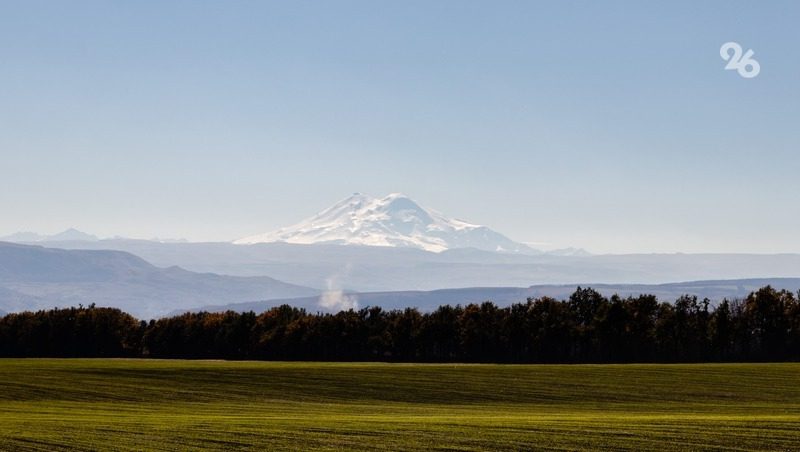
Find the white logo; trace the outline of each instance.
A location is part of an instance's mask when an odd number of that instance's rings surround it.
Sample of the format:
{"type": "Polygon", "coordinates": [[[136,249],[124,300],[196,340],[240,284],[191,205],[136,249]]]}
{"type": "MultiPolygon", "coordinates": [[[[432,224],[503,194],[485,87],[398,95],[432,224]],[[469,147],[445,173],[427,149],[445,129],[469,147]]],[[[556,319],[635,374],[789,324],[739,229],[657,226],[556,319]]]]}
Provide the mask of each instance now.
{"type": "Polygon", "coordinates": [[[729,63],[725,66],[725,70],[736,70],[742,78],[752,78],[757,76],[760,71],[760,64],[755,59],[751,59],[755,52],[749,48],[746,53],[742,55],[743,50],[740,44],[736,42],[726,42],[720,49],[720,57],[729,63]]]}

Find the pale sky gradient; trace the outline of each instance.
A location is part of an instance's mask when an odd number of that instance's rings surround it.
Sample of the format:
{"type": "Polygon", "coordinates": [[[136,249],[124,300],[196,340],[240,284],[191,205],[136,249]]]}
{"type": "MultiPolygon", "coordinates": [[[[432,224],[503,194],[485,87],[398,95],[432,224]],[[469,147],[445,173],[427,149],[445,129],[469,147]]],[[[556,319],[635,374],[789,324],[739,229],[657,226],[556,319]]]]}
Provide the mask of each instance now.
{"type": "Polygon", "coordinates": [[[487,225],[519,241],[583,247],[595,252],[800,252],[800,2],[629,2],[363,1],[300,2],[124,1],[0,1],[0,235],[26,230],[50,233],[73,227],[103,236],[182,237],[192,240],[230,240],[291,224],[357,191],[376,196],[402,191],[422,204],[455,217],[487,225]],[[762,73],[749,81],[725,69],[718,48],[729,40],[754,50],[762,73]]]}

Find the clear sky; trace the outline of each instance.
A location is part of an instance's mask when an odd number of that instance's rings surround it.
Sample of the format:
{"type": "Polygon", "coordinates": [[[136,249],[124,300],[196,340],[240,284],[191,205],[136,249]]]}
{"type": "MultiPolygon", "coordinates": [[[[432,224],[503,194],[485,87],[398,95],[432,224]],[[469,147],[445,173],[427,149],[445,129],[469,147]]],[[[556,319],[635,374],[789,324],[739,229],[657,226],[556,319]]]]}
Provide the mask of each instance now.
{"type": "Polygon", "coordinates": [[[192,240],[229,240],[289,225],[357,191],[376,196],[398,191],[448,215],[489,226],[519,241],[583,247],[595,252],[800,252],[800,2],[657,2],[347,1],[285,2],[161,1],[0,1],[0,235],[26,229],[50,234],[71,226],[103,236],[182,237],[192,240]],[[729,40],[754,51],[762,72],[750,80],[726,70],[718,49],[729,40]]]}

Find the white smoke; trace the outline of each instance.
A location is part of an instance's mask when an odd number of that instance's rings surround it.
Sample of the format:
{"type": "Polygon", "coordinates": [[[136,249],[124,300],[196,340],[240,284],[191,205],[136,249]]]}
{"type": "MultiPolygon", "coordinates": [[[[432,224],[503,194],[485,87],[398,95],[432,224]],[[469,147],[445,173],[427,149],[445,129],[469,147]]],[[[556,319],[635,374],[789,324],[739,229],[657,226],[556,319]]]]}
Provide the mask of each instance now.
{"type": "Polygon", "coordinates": [[[353,309],[358,309],[358,300],[357,296],[350,294],[346,294],[341,290],[327,290],[321,295],[319,301],[319,306],[327,310],[335,311],[339,311],[353,309]]]}
{"type": "Polygon", "coordinates": [[[335,274],[326,279],[326,289],[319,298],[318,305],[323,308],[330,311],[339,311],[353,309],[358,310],[358,297],[353,294],[345,294],[341,287],[340,280],[350,272],[351,266],[348,264],[342,273],[335,274]]]}

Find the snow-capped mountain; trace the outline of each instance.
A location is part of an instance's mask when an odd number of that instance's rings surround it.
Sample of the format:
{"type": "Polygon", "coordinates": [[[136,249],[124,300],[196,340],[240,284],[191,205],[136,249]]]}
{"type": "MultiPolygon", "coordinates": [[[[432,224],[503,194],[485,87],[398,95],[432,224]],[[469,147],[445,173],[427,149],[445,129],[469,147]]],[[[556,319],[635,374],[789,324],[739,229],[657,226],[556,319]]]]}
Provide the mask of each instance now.
{"type": "Polygon", "coordinates": [[[357,193],[314,216],[295,225],[267,233],[235,240],[234,244],[250,244],[280,242],[299,244],[347,244],[390,247],[411,247],[433,252],[441,252],[449,249],[472,248],[490,251],[513,252],[536,252],[531,247],[516,242],[486,227],[446,217],[440,213],[422,207],[403,194],[391,194],[381,199],[357,193]]]}

